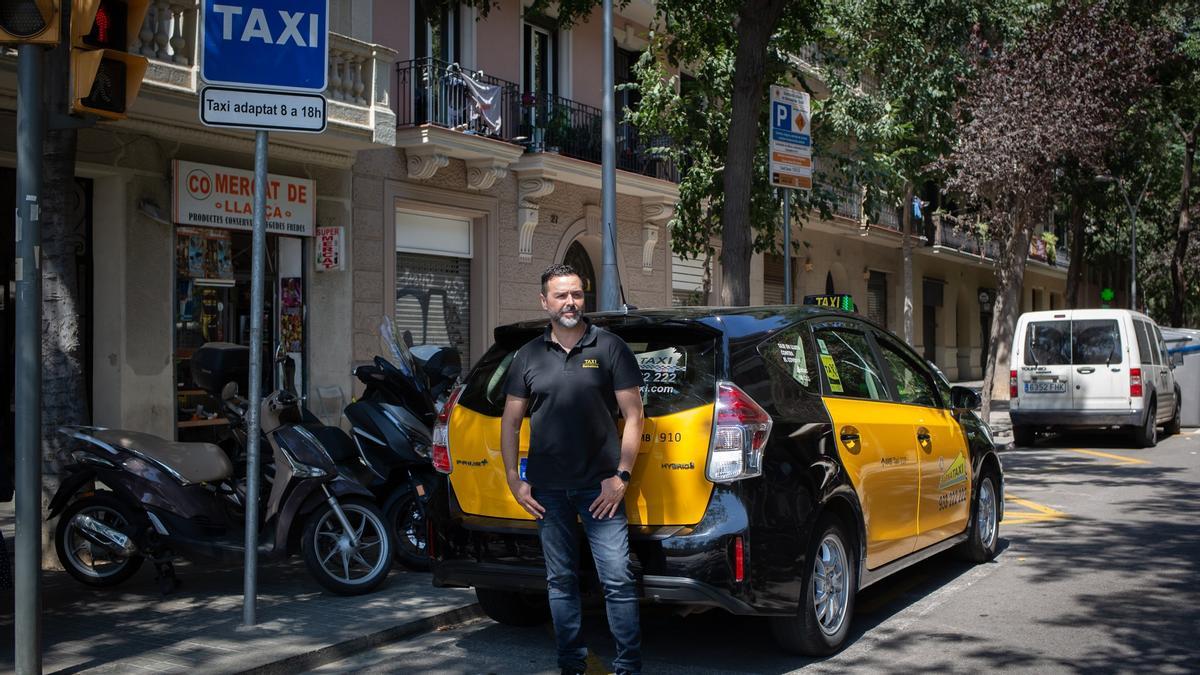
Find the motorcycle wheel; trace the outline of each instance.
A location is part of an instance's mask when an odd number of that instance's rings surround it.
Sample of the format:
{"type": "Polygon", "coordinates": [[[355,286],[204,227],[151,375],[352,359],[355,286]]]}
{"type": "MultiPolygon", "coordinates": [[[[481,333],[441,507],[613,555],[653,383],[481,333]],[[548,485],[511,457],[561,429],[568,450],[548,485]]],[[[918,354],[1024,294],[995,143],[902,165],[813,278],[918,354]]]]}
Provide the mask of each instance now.
{"type": "Polygon", "coordinates": [[[328,590],[340,595],[360,595],[373,591],[386,579],[391,566],[394,547],[385,516],[374,504],[356,497],[338,500],[351,528],[359,539],[358,547],[351,544],[349,534],[330,505],[325,502],[311,514],[306,524],[301,546],[307,568],[316,581],[328,590]]]}
{"type": "Polygon", "coordinates": [[[140,555],[125,556],[114,553],[86,538],[72,522],[76,515],[83,514],[128,534],[133,530],[132,524],[137,520],[133,510],[112,494],[105,492],[97,492],[73,502],[61,514],[55,529],[55,546],[58,559],[65,569],[74,579],[87,586],[102,588],[115,586],[125,581],[138,571],[144,560],[140,555]]]}
{"type": "Polygon", "coordinates": [[[428,553],[428,541],[427,522],[422,513],[417,501],[418,497],[415,493],[409,492],[397,499],[387,510],[387,522],[391,525],[393,537],[396,542],[395,560],[410,570],[419,571],[427,571],[431,568],[428,553]]]}

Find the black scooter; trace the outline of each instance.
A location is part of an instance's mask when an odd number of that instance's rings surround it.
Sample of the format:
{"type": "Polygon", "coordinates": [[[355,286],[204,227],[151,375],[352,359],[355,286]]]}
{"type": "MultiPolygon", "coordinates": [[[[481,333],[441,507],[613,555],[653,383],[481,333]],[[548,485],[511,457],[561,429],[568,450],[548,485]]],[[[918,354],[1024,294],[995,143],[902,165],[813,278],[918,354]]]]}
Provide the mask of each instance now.
{"type": "Polygon", "coordinates": [[[381,337],[394,362],[379,356],[370,364],[356,367],[353,375],[366,386],[363,394],[343,410],[352,427],[352,437],[358,452],[357,461],[338,462],[339,470],[356,478],[373,492],[383,509],[396,541],[396,560],[410,569],[429,570],[426,504],[439,490],[444,478],[433,469],[431,459],[432,431],[442,404],[461,373],[461,358],[455,349],[447,347],[410,347],[405,340],[395,340],[386,318],[381,328],[381,337]]]}
{"type": "MultiPolygon", "coordinates": [[[[83,584],[98,587],[115,586],[133,575],[147,557],[155,563],[164,592],[176,586],[172,561],[176,556],[241,561],[244,555],[245,482],[234,473],[234,464],[220,447],[206,443],[178,443],[138,432],[90,427],[64,427],[60,431],[85,443],[72,452],[59,489],[49,505],[50,518],[59,517],[55,533],[56,554],[68,573],[83,584]]],[[[265,560],[284,558],[300,548],[309,572],[322,586],[340,595],[369,593],[384,581],[390,569],[394,545],[388,526],[371,493],[361,485],[340,475],[329,453],[305,424],[297,396],[281,389],[262,400],[261,427],[264,440],[264,493],[259,506],[260,556],[265,560]]],[[[227,407],[235,404],[238,381],[227,365],[241,360],[243,347],[218,343],[202,346],[192,364],[213,366],[192,374],[205,389],[218,389],[227,407]]]]}

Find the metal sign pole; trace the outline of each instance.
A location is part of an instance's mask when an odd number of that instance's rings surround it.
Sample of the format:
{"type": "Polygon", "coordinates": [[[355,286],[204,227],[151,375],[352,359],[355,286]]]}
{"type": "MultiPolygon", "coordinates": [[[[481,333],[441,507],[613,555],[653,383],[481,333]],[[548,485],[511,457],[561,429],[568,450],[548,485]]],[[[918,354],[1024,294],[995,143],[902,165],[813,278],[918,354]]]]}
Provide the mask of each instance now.
{"type": "Polygon", "coordinates": [[[782,232],[783,230],[783,247],[785,284],[785,295],[784,304],[793,304],[794,300],[793,291],[790,249],[790,197],[791,189],[787,188],[782,188],[784,195],[782,232]]]}
{"type": "Polygon", "coordinates": [[[602,268],[599,304],[600,311],[612,311],[618,308],[620,301],[615,229],[616,195],[615,164],[615,102],[613,60],[613,31],[612,0],[603,0],[603,62],[602,153],[602,268]]]}
{"type": "Polygon", "coordinates": [[[250,339],[249,406],[247,418],[247,472],[244,575],[243,626],[253,626],[256,622],[256,600],[260,467],[260,441],[261,431],[260,412],[262,392],[262,358],[265,254],[266,243],[265,205],[268,182],[267,166],[268,152],[268,132],[260,130],[256,132],[255,153],[255,173],[253,199],[252,264],[250,339]]]}
{"type": "Polygon", "coordinates": [[[40,596],[42,497],[41,388],[41,331],[40,208],[39,197],[42,187],[42,148],[45,119],[41,97],[43,46],[34,44],[21,44],[18,49],[17,158],[15,233],[17,255],[14,262],[16,294],[15,357],[15,512],[16,518],[15,557],[15,664],[17,673],[23,675],[41,673],[41,600],[40,596]]]}

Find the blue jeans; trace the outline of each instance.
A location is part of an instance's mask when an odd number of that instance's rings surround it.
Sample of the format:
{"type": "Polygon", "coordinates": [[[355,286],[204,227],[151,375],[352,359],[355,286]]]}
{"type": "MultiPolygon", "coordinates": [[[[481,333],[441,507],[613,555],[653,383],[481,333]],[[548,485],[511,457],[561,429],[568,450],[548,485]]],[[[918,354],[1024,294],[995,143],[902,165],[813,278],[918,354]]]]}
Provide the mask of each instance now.
{"type": "Polygon", "coordinates": [[[641,644],[638,594],[630,563],[627,520],[623,502],[612,519],[594,520],[588,508],[600,493],[600,487],[574,490],[545,490],[534,487],[533,496],[545,509],[544,517],[538,521],[541,543],[546,564],[549,601],[556,637],[559,667],[583,672],[586,667],[587,650],[581,635],[581,605],[579,587],[579,554],[577,518],[582,524],[589,541],[599,578],[603,587],[609,627],[616,643],[617,655],[612,665],[616,672],[636,674],[641,672],[641,644]]]}

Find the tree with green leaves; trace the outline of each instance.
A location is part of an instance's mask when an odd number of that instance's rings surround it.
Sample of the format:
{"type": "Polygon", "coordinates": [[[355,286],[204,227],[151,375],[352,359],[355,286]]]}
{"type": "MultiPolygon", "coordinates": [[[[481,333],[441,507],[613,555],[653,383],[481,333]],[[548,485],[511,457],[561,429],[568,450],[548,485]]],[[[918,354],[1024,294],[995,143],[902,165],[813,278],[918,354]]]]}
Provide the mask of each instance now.
{"type": "Polygon", "coordinates": [[[822,179],[862,185],[869,211],[902,208],[903,336],[911,345],[914,339],[912,202],[924,184],[941,182],[942,172],[936,161],[950,150],[954,141],[956,105],[976,64],[967,47],[982,25],[995,33],[1007,30],[1010,18],[997,11],[998,0],[847,0],[828,4],[822,23],[822,78],[830,89],[829,97],[819,102],[813,114],[822,121],[822,155],[833,174],[822,179]]]}
{"type": "Polygon", "coordinates": [[[996,268],[998,291],[992,325],[993,347],[989,350],[983,392],[985,415],[993,396],[1007,393],[1005,378],[995,378],[998,363],[1008,363],[1032,229],[1043,220],[1053,204],[1055,179],[1062,167],[1072,164],[1091,170],[1103,169],[1103,160],[1127,114],[1149,83],[1149,71],[1156,58],[1152,36],[1108,14],[1106,4],[1067,0],[1050,21],[1030,28],[1021,38],[1008,44],[991,44],[982,39],[975,42],[982,64],[962,104],[957,142],[944,164],[950,172],[949,188],[960,193],[986,222],[1000,246],[996,268]]]}

